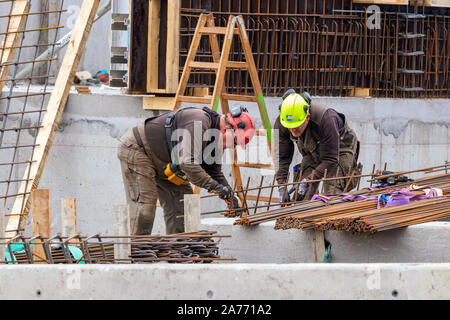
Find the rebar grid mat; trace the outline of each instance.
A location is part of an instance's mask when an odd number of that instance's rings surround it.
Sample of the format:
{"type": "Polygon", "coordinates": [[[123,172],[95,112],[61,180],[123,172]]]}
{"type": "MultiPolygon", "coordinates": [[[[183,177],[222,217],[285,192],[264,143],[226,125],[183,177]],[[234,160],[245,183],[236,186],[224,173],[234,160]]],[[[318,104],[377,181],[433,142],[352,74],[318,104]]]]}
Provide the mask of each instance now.
{"type": "Polygon", "coordinates": [[[210,263],[216,261],[231,261],[236,259],[228,258],[220,258],[218,244],[220,239],[228,236],[216,235],[216,232],[208,231],[199,231],[197,232],[168,235],[142,236],[103,236],[99,234],[85,237],[78,235],[70,237],[64,237],[59,234],[48,238],[39,236],[31,237],[26,237],[19,235],[11,239],[3,239],[1,244],[6,246],[7,252],[6,260],[1,263],[14,264],[33,264],[37,263],[60,264],[95,264],[118,263],[155,263],[159,262],[176,263],[210,263]],[[126,259],[116,259],[114,253],[115,245],[131,245],[130,256],[126,259]],[[37,256],[33,251],[33,246],[42,246],[45,256],[37,256]],[[219,241],[214,241],[217,237],[219,241]]]}
{"type": "MultiPolygon", "coordinates": [[[[4,23],[6,30],[0,33],[3,37],[0,43],[1,47],[0,60],[0,86],[1,90],[0,107],[0,150],[2,159],[10,159],[9,162],[0,162],[0,198],[6,208],[11,208],[17,196],[25,196],[29,193],[19,193],[20,184],[26,184],[24,190],[28,190],[28,185],[31,181],[29,169],[33,159],[37,136],[41,126],[41,122],[46,111],[46,103],[49,93],[49,79],[54,77],[51,63],[56,60],[54,53],[59,31],[64,26],[61,26],[61,13],[68,11],[63,9],[65,0],[61,0],[58,8],[53,8],[54,4],[50,0],[38,1],[10,0],[12,1],[2,1],[2,10],[7,6],[8,14],[0,16],[0,22],[4,23]],[[29,75],[17,77],[21,71],[30,68],[29,75]],[[40,55],[49,50],[50,58],[40,59],[40,55]],[[31,85],[39,84],[39,89],[37,93],[31,85]],[[33,8],[38,6],[39,12],[33,8]],[[17,84],[21,84],[20,89],[17,84]]],[[[25,205],[25,197],[22,197],[22,211],[25,205]]]]}
{"type": "MultiPolygon", "coordinates": [[[[380,11],[376,13],[367,10],[369,6],[342,0],[328,1],[315,0],[303,1],[230,1],[182,1],[180,37],[181,37],[180,66],[184,65],[200,12],[212,12],[215,16],[217,26],[226,26],[228,15],[243,15],[262,87],[264,96],[280,96],[289,88],[297,88],[319,96],[349,96],[357,88],[369,89],[371,96],[380,97],[424,98],[429,97],[450,97],[449,71],[450,67],[449,35],[450,27],[450,8],[433,9],[417,4],[413,6],[387,6],[379,5],[380,11]]],[[[248,95],[252,85],[246,71],[236,69],[227,73],[226,82],[229,93],[248,95]]],[[[189,83],[213,88],[215,79],[214,71],[207,75],[193,70],[189,83]]],[[[203,56],[203,62],[212,62],[210,50],[205,39],[201,43],[199,51],[203,56]]],[[[231,49],[231,60],[242,61],[241,51],[236,42],[231,49]]],[[[223,41],[223,36],[219,36],[219,41],[223,41]]]]}

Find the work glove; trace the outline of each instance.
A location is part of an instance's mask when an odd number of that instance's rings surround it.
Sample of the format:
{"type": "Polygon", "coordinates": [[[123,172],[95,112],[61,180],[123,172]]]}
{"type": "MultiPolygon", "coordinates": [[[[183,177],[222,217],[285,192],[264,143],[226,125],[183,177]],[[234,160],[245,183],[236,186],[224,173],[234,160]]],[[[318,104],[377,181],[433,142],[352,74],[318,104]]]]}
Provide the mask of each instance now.
{"type": "Polygon", "coordinates": [[[209,192],[214,193],[218,195],[220,199],[227,201],[231,201],[232,198],[234,193],[231,187],[223,185],[214,180],[213,180],[208,190],[209,192]]]}
{"type": "Polygon", "coordinates": [[[290,202],[290,198],[289,194],[286,189],[286,187],[282,187],[278,189],[279,195],[279,200],[281,203],[285,203],[290,202]]]}
{"type": "Polygon", "coordinates": [[[228,206],[228,209],[232,210],[233,209],[238,209],[242,207],[239,198],[235,196],[234,195],[231,199],[226,201],[228,206]]]}
{"type": "MultiPolygon", "coordinates": [[[[295,200],[296,201],[300,201],[304,200],[305,197],[308,190],[309,185],[308,181],[311,180],[308,178],[304,178],[306,179],[303,179],[298,188],[297,196],[295,200]]],[[[296,187],[292,187],[289,192],[289,194],[294,193],[294,197],[295,195],[295,193],[296,187]]]]}
{"type": "Polygon", "coordinates": [[[239,216],[242,211],[243,211],[241,203],[238,197],[234,196],[229,200],[226,200],[228,211],[221,214],[227,217],[234,217],[239,216]]]}

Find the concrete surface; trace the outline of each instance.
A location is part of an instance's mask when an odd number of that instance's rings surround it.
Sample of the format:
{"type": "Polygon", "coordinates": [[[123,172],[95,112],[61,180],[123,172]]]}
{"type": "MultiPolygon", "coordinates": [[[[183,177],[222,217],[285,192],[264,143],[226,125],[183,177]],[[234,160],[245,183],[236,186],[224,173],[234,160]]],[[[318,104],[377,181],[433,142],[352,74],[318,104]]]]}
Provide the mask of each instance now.
{"type": "MultiPolygon", "coordinates": [[[[142,109],[142,96],[121,95],[120,91],[104,87],[91,87],[93,95],[81,95],[72,90],[58,130],[54,140],[39,187],[51,189],[52,229],[55,233],[60,231],[60,199],[66,197],[78,198],[79,231],[85,234],[101,233],[110,235],[112,228],[112,205],[126,203],[119,163],[116,157],[116,147],[120,136],[125,130],[162,111],[150,111],[142,109]]],[[[450,158],[449,140],[450,134],[448,127],[450,119],[449,99],[381,99],[313,97],[318,100],[344,112],[362,143],[360,160],[364,166],[364,172],[370,172],[374,163],[381,169],[387,161],[389,170],[405,170],[421,168],[443,163],[450,158]]],[[[267,161],[267,148],[262,137],[262,147],[258,148],[256,138],[245,152],[240,152],[240,159],[267,161]]],[[[261,176],[265,178],[264,183],[271,183],[273,171],[243,168],[242,172],[244,181],[251,177],[250,186],[259,185],[261,176]]],[[[278,108],[281,98],[265,98],[271,123],[278,115],[278,108]]],[[[225,207],[221,201],[210,201],[202,200],[202,211],[218,210],[225,207]]],[[[22,135],[21,143],[29,143],[35,134],[32,129],[22,135]]],[[[9,110],[20,110],[24,100],[14,98],[9,110]]],[[[222,167],[226,177],[232,182],[231,166],[226,161],[222,167]]],[[[35,97],[29,97],[28,107],[38,108],[42,101],[35,97]]],[[[37,119],[34,114],[25,117],[24,123],[31,126],[36,125],[37,119]]],[[[251,114],[258,116],[256,104],[248,103],[248,107],[251,114]]],[[[0,157],[1,162],[10,162],[10,154],[3,151],[0,157]]],[[[19,119],[10,117],[7,126],[12,127],[19,119]]],[[[302,161],[300,155],[296,153],[292,164],[302,161]]],[[[22,179],[23,172],[14,172],[13,178],[22,179]]],[[[13,94],[20,94],[24,90],[20,87],[16,87],[13,94]]],[[[4,143],[14,143],[5,133],[4,143]]],[[[6,103],[3,99],[0,104],[0,110],[4,111],[6,103]]],[[[38,92],[42,88],[33,86],[31,92],[38,92]]],[[[21,157],[26,158],[25,150],[20,150],[21,157]]],[[[162,228],[155,225],[154,233],[162,228]]],[[[256,127],[262,127],[259,118],[256,127]]],[[[7,203],[7,209],[11,207],[12,203],[7,203]]]]}
{"type": "MultiPolygon", "coordinates": [[[[428,262],[433,263],[450,262],[450,222],[431,222],[383,232],[372,235],[353,235],[347,232],[337,231],[325,231],[325,237],[331,244],[331,263],[419,263],[428,262]]],[[[234,219],[226,218],[211,218],[202,220],[202,229],[217,231],[221,235],[231,235],[231,238],[222,238],[219,243],[220,255],[224,258],[236,258],[238,263],[304,263],[313,262],[311,242],[312,232],[308,230],[291,229],[285,230],[274,230],[274,221],[262,223],[256,226],[246,226],[232,225],[234,219]]]]}
{"type": "Polygon", "coordinates": [[[302,299],[435,299],[450,300],[450,264],[440,264],[272,264],[214,264],[184,265],[159,264],[149,265],[94,265],[76,266],[50,265],[44,266],[30,265],[4,266],[0,267],[0,299],[34,299],[38,300],[53,299],[163,299],[188,300],[227,299],[242,300],[262,299],[271,300],[302,299]]]}

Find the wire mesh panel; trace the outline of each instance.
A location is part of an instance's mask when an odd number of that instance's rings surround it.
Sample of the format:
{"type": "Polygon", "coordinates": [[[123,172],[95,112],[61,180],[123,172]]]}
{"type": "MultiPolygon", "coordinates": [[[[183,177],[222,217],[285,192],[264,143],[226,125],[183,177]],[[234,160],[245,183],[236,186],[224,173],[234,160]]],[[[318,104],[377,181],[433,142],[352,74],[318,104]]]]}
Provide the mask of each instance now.
{"type": "Polygon", "coordinates": [[[3,89],[0,100],[0,197],[7,210],[11,208],[18,195],[19,186],[23,183],[27,184],[31,182],[28,171],[36,145],[36,139],[45,110],[46,104],[50,91],[49,80],[56,75],[51,73],[55,48],[58,38],[64,4],[64,0],[59,1],[59,8],[53,8],[49,1],[2,0],[0,4],[0,13],[8,12],[0,16],[0,31],[1,41],[0,66],[1,80],[0,85],[3,89]],[[50,58],[41,58],[41,54],[48,50],[50,58]],[[21,72],[27,69],[30,71],[25,73],[21,72]]]}

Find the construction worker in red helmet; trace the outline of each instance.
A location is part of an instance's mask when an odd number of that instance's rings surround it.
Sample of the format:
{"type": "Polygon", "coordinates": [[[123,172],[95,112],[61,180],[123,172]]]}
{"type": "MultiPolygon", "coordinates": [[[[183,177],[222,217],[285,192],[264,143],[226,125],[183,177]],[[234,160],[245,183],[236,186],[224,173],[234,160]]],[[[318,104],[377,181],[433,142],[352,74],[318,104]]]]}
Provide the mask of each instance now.
{"type": "MultiPolygon", "coordinates": [[[[297,180],[302,182],[298,188],[279,187],[280,202],[290,202],[296,193],[298,195],[294,201],[309,199],[316,193],[319,182],[309,183],[308,180],[317,180],[323,178],[326,170],[328,178],[333,177],[350,176],[353,171],[355,176],[360,173],[361,167],[357,162],[359,153],[359,142],[355,133],[349,126],[344,115],[327,106],[312,100],[311,96],[306,92],[299,94],[290,88],[283,96],[280,108],[280,116],[275,120],[274,129],[278,130],[279,140],[277,144],[278,150],[278,158],[276,176],[278,184],[286,183],[290,166],[294,155],[294,145],[296,145],[302,156],[302,162],[294,167],[294,173],[302,175],[297,180]]],[[[344,178],[325,182],[324,194],[338,193],[353,189],[357,183],[357,179],[348,180],[344,178]]]]}
{"type": "Polygon", "coordinates": [[[121,165],[127,200],[130,207],[130,214],[132,225],[132,233],[138,235],[151,235],[158,198],[164,211],[164,217],[167,234],[179,233],[184,232],[184,206],[182,200],[185,194],[193,193],[192,184],[216,194],[227,203],[229,209],[238,209],[241,205],[223,174],[221,164],[221,151],[238,145],[244,149],[255,134],[255,127],[254,120],[242,105],[231,109],[230,113],[222,115],[209,108],[184,108],[155,117],[149,118],[136,127],[128,129],[122,136],[118,148],[118,155],[121,165]],[[211,154],[205,154],[212,150],[211,154]]]}

